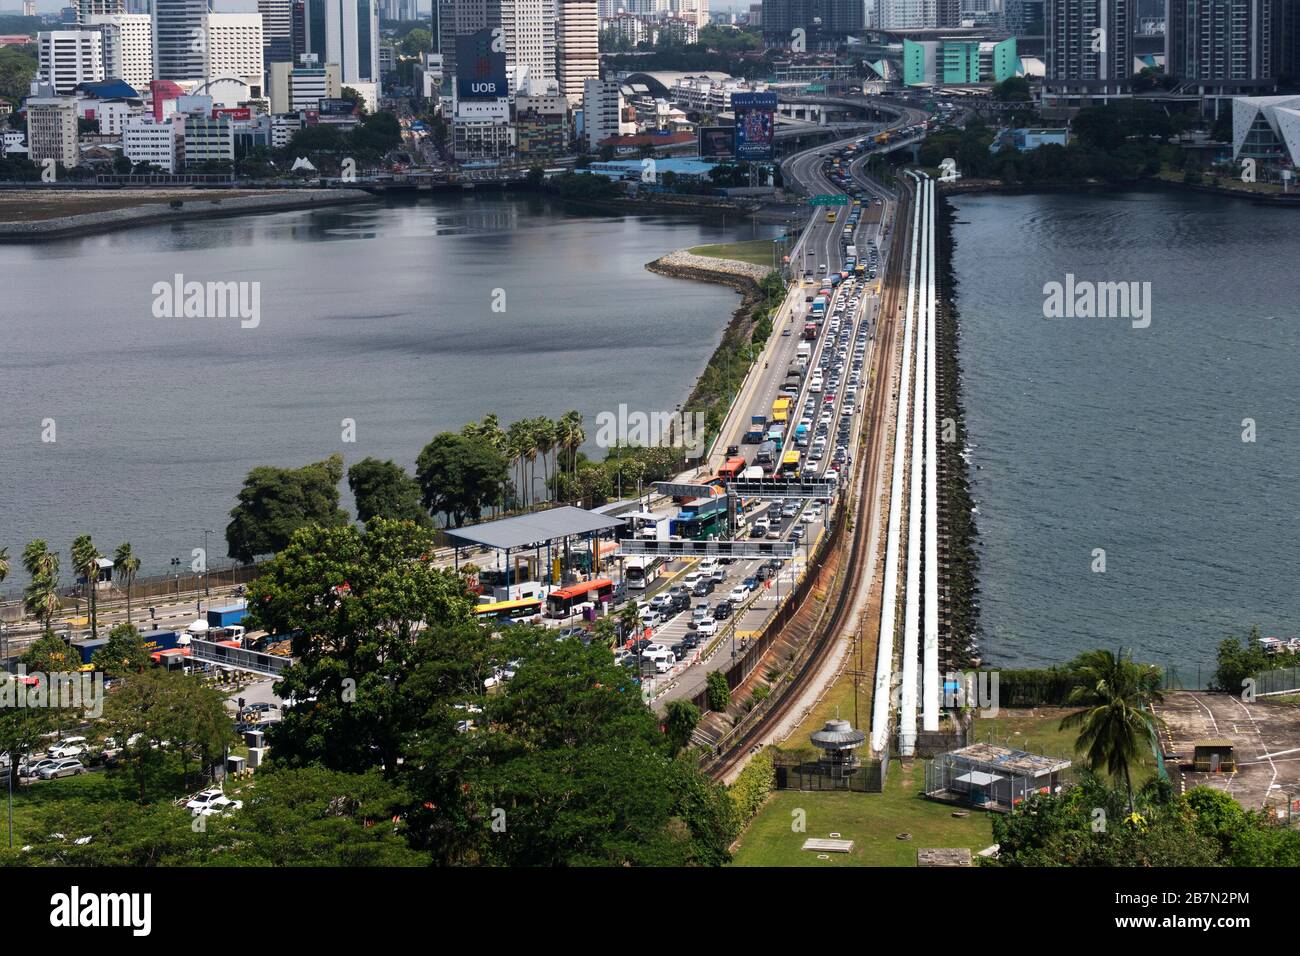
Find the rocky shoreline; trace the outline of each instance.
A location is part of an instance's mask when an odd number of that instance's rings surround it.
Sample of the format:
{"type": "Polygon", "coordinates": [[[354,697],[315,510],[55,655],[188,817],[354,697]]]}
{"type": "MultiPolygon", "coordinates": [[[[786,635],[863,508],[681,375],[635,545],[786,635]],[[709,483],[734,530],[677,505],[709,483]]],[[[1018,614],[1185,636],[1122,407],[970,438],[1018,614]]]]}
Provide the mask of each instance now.
{"type": "Polygon", "coordinates": [[[359,190],[333,189],[305,190],[226,198],[208,191],[195,191],[192,198],[144,204],[127,208],[30,221],[0,222],[0,242],[32,242],[73,237],[159,223],[280,211],[287,211],[371,201],[375,198],[359,190]]]}
{"type": "Polygon", "coordinates": [[[677,250],[646,265],[647,269],[658,274],[714,282],[728,285],[743,293],[753,292],[757,286],[772,269],[736,260],[695,255],[685,250],[677,250]]]}

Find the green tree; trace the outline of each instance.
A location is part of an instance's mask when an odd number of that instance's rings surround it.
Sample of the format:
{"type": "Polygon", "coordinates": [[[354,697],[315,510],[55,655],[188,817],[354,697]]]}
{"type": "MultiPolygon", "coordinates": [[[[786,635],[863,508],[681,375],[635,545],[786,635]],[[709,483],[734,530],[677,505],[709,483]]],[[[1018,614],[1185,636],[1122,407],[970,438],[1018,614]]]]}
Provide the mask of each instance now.
{"type": "Polygon", "coordinates": [[[421,489],[423,505],[432,513],[445,513],[453,526],[459,527],[467,519],[479,519],[484,509],[500,501],[501,489],[507,478],[508,468],[505,457],[486,440],[470,438],[450,432],[444,432],[435,436],[417,457],[416,477],[421,489]]]}
{"type": "Polygon", "coordinates": [[[339,508],[339,483],[343,477],[343,458],[337,453],[325,460],[294,469],[260,466],[251,470],[245,480],[226,531],[229,555],[246,563],[258,556],[273,553],[285,547],[298,529],[310,525],[336,527],[348,523],[348,515],[339,508]]]}
{"type": "Polygon", "coordinates": [[[430,526],[432,521],[420,502],[420,485],[400,466],[391,460],[383,461],[370,457],[352,465],[348,471],[348,484],[355,498],[358,520],[368,522],[377,517],[398,520],[410,521],[422,526],[430,526]]]}
{"type": "Polygon", "coordinates": [[[295,663],[276,686],[281,698],[315,702],[309,707],[290,708],[274,729],[272,753],[283,762],[297,767],[313,762],[344,772],[362,772],[379,763],[390,776],[397,772],[404,741],[416,731],[421,710],[399,691],[412,673],[418,648],[414,637],[426,625],[468,621],[470,601],[461,579],[450,571],[433,567],[428,560],[437,545],[430,531],[411,524],[376,518],[363,531],[355,527],[302,529],[249,586],[250,625],[278,634],[291,634],[295,663]]]}
{"type": "Polygon", "coordinates": [[[692,735],[701,718],[700,710],[691,702],[684,700],[675,700],[668,704],[665,719],[666,733],[675,753],[684,749],[689,745],[692,735]]]}
{"type": "Polygon", "coordinates": [[[132,604],[131,600],[132,586],[140,568],[141,561],[133,552],[129,542],[124,542],[119,545],[114,554],[114,572],[125,591],[127,599],[127,623],[132,621],[132,604]]]}
{"type": "Polygon", "coordinates": [[[122,623],[112,628],[108,634],[107,643],[94,652],[91,662],[96,669],[111,677],[119,677],[142,671],[149,667],[151,662],[149,653],[138,630],[131,623],[122,623]]]}
{"type": "Polygon", "coordinates": [[[1130,768],[1156,740],[1156,720],[1150,706],[1163,700],[1159,690],[1160,674],[1157,668],[1136,664],[1122,652],[1096,650],[1081,654],[1069,667],[1083,681],[1068,695],[1067,704],[1084,707],[1061,720],[1061,729],[1079,728],[1076,748],[1084,753],[1088,766],[1096,772],[1104,771],[1123,780],[1131,813],[1135,808],[1130,768]]]}
{"type": "Polygon", "coordinates": [[[709,673],[706,679],[707,702],[710,710],[721,713],[725,712],[730,703],[730,689],[725,676],[718,669],[709,673]]]}
{"type": "Polygon", "coordinates": [[[1217,653],[1217,667],[1211,682],[1212,689],[1234,694],[1240,694],[1246,680],[1268,669],[1270,664],[1269,657],[1262,644],[1259,628],[1254,626],[1244,644],[1236,636],[1229,636],[1220,642],[1217,653]]]}

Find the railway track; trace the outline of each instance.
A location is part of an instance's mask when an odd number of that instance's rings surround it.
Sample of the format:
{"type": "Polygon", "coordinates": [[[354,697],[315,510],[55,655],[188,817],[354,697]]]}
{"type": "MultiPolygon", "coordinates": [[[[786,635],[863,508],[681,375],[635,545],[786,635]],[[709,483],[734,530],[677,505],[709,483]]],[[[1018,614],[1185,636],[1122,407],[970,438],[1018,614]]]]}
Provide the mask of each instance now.
{"type": "MultiPolygon", "coordinates": [[[[867,437],[867,452],[860,459],[854,514],[856,519],[847,548],[842,540],[828,557],[822,572],[834,574],[835,589],[830,612],[818,626],[796,616],[787,626],[796,640],[811,633],[811,646],[771,707],[727,745],[705,769],[716,780],[724,779],[751,754],[801,699],[806,683],[821,671],[835,647],[860,594],[872,585],[866,574],[866,560],[877,523],[873,500],[884,458],[887,416],[892,397],[900,295],[900,276],[907,276],[904,267],[910,244],[898,238],[908,235],[914,209],[912,184],[904,181],[899,198],[882,297],[871,369],[872,396],[867,437]]],[[[840,522],[847,521],[847,507],[841,511],[840,522]]]]}

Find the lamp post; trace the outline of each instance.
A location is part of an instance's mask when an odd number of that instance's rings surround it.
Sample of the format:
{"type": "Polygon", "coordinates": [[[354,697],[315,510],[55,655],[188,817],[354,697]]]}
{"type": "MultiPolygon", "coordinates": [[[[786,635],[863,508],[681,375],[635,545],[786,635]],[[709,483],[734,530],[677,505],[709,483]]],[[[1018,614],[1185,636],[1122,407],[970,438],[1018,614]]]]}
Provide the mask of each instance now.
{"type": "Polygon", "coordinates": [[[205,596],[210,596],[209,556],[208,545],[208,535],[214,532],[210,529],[203,528],[204,540],[204,563],[203,567],[204,579],[204,590],[205,596]]]}

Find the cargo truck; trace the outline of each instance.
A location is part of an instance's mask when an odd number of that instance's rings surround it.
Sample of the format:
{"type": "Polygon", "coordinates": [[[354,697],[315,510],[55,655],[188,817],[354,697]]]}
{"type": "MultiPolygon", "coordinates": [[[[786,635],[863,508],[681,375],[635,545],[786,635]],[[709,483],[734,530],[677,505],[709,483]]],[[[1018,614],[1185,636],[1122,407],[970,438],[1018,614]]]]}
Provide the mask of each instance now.
{"type": "Polygon", "coordinates": [[[247,602],[240,602],[234,605],[218,608],[210,608],[207,612],[207,622],[210,628],[225,628],[242,623],[247,613],[247,602]]]}

